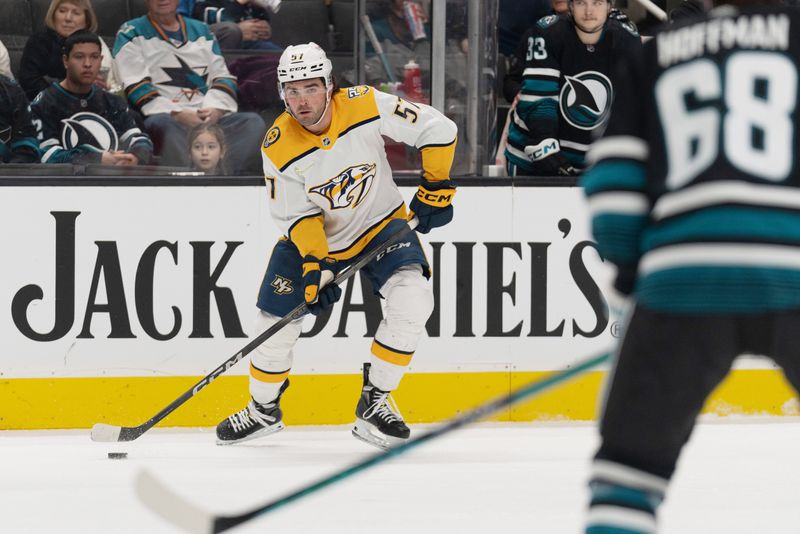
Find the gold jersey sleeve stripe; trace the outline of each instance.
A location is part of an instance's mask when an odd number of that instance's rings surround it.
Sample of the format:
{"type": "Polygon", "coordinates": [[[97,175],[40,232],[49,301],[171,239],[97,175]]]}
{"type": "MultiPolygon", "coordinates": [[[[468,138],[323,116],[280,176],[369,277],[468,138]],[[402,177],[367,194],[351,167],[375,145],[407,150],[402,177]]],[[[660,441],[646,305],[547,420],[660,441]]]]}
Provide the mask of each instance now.
{"type": "Polygon", "coordinates": [[[388,347],[374,340],[372,344],[371,351],[377,358],[388,363],[399,366],[408,366],[413,356],[414,352],[399,351],[388,347]]]}
{"type": "Polygon", "coordinates": [[[319,258],[323,258],[328,256],[328,245],[326,236],[324,230],[324,221],[322,213],[305,217],[295,222],[289,230],[288,237],[297,248],[301,257],[309,255],[319,258]]]}
{"type": "Polygon", "coordinates": [[[283,382],[287,378],[289,374],[289,370],[277,373],[272,373],[261,370],[257,368],[251,363],[250,366],[250,375],[255,379],[261,382],[270,383],[276,383],[283,382]]]}
{"type": "Polygon", "coordinates": [[[423,172],[424,178],[429,181],[441,181],[448,180],[454,157],[457,139],[446,145],[427,145],[420,148],[421,152],[423,172]]]}

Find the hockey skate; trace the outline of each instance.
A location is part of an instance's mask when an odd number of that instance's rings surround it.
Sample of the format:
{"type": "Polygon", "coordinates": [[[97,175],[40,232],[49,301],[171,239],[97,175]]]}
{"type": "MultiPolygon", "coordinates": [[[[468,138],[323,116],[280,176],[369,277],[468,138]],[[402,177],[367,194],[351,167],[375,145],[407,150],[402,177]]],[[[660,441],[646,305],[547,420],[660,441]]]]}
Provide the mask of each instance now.
{"type": "Polygon", "coordinates": [[[408,439],[410,431],[404,422],[388,391],[383,391],[373,386],[369,380],[370,363],[365,363],[363,372],[364,384],[356,409],[356,423],[351,433],[357,438],[384,450],[390,449],[391,447],[408,439]]]}
{"type": "Polygon", "coordinates": [[[217,445],[226,445],[240,443],[273,434],[285,428],[282,418],[282,412],[280,408],[280,399],[284,391],[288,388],[289,380],[287,379],[281,387],[277,398],[272,402],[265,404],[256,403],[252,398],[246,407],[230,416],[217,425],[217,445]]]}

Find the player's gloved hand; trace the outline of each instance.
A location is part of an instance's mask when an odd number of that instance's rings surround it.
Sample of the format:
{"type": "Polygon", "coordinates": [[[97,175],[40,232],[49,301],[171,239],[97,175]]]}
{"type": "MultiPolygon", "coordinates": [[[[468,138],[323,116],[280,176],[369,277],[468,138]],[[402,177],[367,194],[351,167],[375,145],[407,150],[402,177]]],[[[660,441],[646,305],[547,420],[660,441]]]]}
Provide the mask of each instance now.
{"type": "Polygon", "coordinates": [[[560,150],[560,143],[555,139],[544,139],[540,144],[526,146],[524,150],[534,166],[536,170],[537,175],[546,176],[574,176],[578,175],[580,171],[571,164],[560,150]]]}
{"type": "Polygon", "coordinates": [[[450,222],[453,217],[453,207],[451,203],[456,191],[456,187],[451,180],[433,182],[423,179],[414,198],[410,202],[409,206],[412,216],[416,215],[419,221],[416,231],[423,234],[428,233],[431,229],[443,226],[450,222]]]}
{"type": "Polygon", "coordinates": [[[611,287],[604,290],[604,294],[608,308],[608,318],[610,322],[619,322],[626,323],[628,316],[634,305],[634,299],[632,295],[635,287],[636,279],[636,265],[625,265],[623,266],[617,266],[617,272],[611,287]]]}
{"type": "Polygon", "coordinates": [[[548,176],[576,176],[579,174],[579,170],[572,166],[566,158],[559,152],[544,159],[536,162],[536,168],[542,170],[543,175],[548,176]]]}
{"type": "Polygon", "coordinates": [[[307,306],[310,312],[315,315],[331,307],[340,298],[342,293],[341,289],[338,285],[331,282],[320,288],[322,280],[322,273],[328,271],[331,275],[335,275],[336,269],[336,260],[329,258],[318,259],[314,256],[308,255],[304,257],[302,268],[303,272],[304,298],[307,306]]]}

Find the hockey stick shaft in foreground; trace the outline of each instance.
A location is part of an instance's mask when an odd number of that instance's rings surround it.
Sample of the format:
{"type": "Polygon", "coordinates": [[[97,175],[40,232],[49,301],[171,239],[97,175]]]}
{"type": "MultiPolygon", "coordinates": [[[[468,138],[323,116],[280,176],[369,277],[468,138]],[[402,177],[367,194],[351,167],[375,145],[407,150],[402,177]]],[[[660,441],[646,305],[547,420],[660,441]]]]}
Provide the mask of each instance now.
{"type": "Polygon", "coordinates": [[[140,471],[136,480],[136,492],[142,502],[154,512],[174,525],[192,533],[203,534],[222,532],[309,495],[358,473],[485,417],[500,411],[589,370],[604,362],[611,356],[608,352],[579,362],[568,369],[554,373],[523,386],[509,394],[491,401],[452,419],[435,429],[388,450],[378,453],[335,473],[240,515],[217,516],[190,503],[174,493],[146,471],[140,471]]]}
{"type": "MultiPolygon", "coordinates": [[[[99,423],[94,425],[91,430],[91,439],[100,442],[125,442],[135,440],[154,426],[241,360],[265,341],[274,335],[288,323],[305,315],[309,311],[303,302],[251,341],[239,351],[228,359],[175,400],[141,425],[132,427],[124,427],[99,423]]],[[[415,216],[403,227],[377,246],[341,270],[333,279],[333,283],[340,284],[348,279],[389,247],[399,241],[418,225],[418,220],[415,216]]]]}

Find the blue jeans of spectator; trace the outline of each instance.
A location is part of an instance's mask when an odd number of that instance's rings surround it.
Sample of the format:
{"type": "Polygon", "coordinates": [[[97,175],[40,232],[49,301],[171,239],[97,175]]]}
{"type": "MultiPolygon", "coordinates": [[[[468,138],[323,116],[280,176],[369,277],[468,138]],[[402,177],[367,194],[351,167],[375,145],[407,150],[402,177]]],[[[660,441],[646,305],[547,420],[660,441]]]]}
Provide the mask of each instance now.
{"type": "MultiPolygon", "coordinates": [[[[238,112],[224,115],[218,123],[224,132],[227,146],[225,160],[225,166],[231,174],[262,174],[260,149],[266,130],[266,126],[262,118],[256,113],[238,112]]],[[[190,151],[188,145],[188,133],[190,128],[174,120],[169,114],[162,113],[145,117],[144,124],[155,145],[156,153],[161,156],[160,164],[167,166],[189,167],[190,163],[190,151]]]]}

